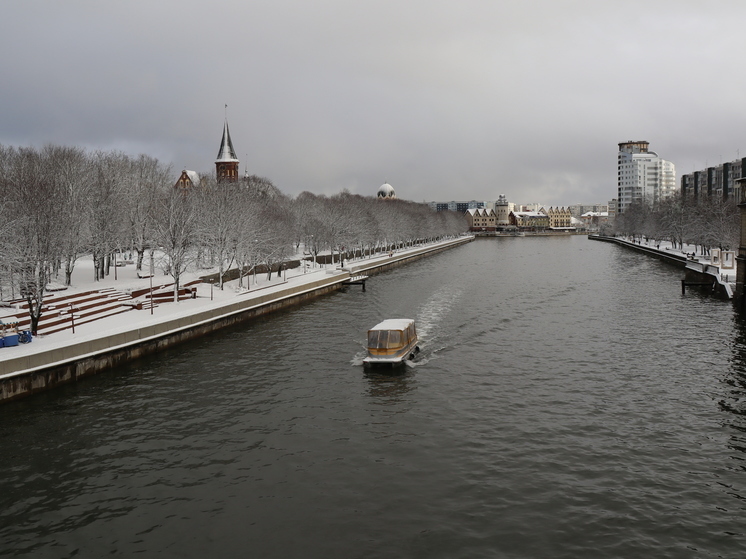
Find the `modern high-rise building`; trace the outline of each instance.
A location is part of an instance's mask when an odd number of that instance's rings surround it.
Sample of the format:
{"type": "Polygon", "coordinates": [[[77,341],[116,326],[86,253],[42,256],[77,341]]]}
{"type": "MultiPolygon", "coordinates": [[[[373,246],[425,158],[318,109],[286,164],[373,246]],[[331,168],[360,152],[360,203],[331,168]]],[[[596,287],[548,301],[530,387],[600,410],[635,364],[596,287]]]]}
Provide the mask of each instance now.
{"type": "Polygon", "coordinates": [[[674,164],[659,157],[657,153],[649,150],[649,143],[645,141],[629,141],[618,144],[618,181],[617,212],[621,214],[634,202],[646,201],[650,203],[655,203],[675,193],[677,189],[674,164]]]}

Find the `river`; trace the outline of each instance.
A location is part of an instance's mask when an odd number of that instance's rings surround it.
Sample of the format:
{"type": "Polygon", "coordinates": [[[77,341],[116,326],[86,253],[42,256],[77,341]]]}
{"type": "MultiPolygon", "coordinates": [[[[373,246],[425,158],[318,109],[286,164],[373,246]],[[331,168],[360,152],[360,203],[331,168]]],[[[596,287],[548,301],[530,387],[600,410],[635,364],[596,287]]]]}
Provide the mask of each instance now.
{"type": "Polygon", "coordinates": [[[624,248],[579,237],[545,238],[476,239],[476,241],[369,279],[365,293],[358,286],[61,388],[0,407],[0,556],[46,558],[81,557],[448,558],[743,557],[746,552],[746,327],[735,319],[731,304],[680,290],[681,271],[624,248]],[[365,330],[383,318],[416,318],[423,351],[413,363],[394,375],[363,370],[365,330]]]}

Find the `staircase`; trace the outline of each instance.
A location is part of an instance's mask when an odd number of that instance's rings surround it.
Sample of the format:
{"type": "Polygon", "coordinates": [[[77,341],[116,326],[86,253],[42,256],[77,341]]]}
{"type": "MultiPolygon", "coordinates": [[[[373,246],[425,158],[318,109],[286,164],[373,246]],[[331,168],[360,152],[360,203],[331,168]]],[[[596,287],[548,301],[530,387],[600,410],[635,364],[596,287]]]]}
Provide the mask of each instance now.
{"type": "MultiPolygon", "coordinates": [[[[38,326],[38,334],[49,334],[61,331],[72,327],[72,321],[71,310],[74,314],[75,325],[82,325],[103,318],[132,310],[131,306],[123,306],[122,301],[130,300],[131,296],[111,288],[93,291],[71,294],[60,292],[50,293],[45,296],[41,317],[38,326]]],[[[11,307],[19,321],[19,330],[30,330],[29,304],[24,300],[11,301],[11,307]]]]}
{"type": "MultiPolygon", "coordinates": [[[[158,303],[173,302],[173,284],[163,284],[153,288],[153,297],[150,301],[150,288],[141,288],[127,293],[111,288],[106,288],[95,291],[69,294],[62,291],[50,292],[45,295],[42,313],[38,326],[38,334],[46,335],[72,328],[73,318],[70,313],[73,313],[75,326],[138,309],[148,310],[159,307],[158,303]],[[143,304],[133,304],[139,299],[143,304]]],[[[5,308],[19,319],[18,330],[30,330],[30,317],[28,311],[28,303],[24,300],[8,301],[9,307],[0,307],[5,308]]],[[[184,285],[179,291],[179,301],[196,297],[196,285],[202,280],[195,280],[184,285]]]]}

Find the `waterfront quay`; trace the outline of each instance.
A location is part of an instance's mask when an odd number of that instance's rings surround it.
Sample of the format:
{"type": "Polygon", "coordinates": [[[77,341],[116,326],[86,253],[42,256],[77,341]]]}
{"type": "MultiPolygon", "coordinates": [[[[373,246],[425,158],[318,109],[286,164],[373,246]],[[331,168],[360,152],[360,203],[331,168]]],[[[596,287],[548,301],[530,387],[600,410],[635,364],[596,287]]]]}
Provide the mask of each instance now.
{"type": "Polygon", "coordinates": [[[670,242],[637,242],[623,238],[592,234],[587,237],[591,240],[613,243],[658,259],[679,268],[683,269],[685,273],[681,281],[682,294],[686,287],[696,287],[725,299],[733,299],[735,290],[737,263],[734,257],[731,261],[721,257],[719,251],[716,258],[696,255],[696,247],[690,246],[683,250],[673,248],[670,242]]]}
{"type": "Polygon", "coordinates": [[[0,403],[52,388],[174,346],[233,325],[337,291],[364,275],[373,275],[471,241],[473,236],[464,236],[347,262],[342,266],[320,269],[287,277],[285,281],[259,289],[213,298],[214,286],[206,284],[197,285],[198,298],[159,307],[155,316],[145,309],[99,320],[78,328],[78,334],[67,331],[35,339],[32,343],[4,349],[0,352],[0,403]]]}

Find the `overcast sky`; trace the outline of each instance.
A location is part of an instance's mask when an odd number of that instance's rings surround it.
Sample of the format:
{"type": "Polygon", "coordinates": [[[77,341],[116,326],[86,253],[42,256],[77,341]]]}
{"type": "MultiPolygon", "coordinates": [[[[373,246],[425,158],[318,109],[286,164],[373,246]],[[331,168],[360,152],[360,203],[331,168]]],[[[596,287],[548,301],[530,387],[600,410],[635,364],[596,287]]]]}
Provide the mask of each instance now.
{"type": "Polygon", "coordinates": [[[343,189],[371,196],[387,180],[401,197],[415,201],[493,199],[503,192],[511,202],[556,205],[605,202],[616,195],[616,144],[629,140],[648,140],[653,151],[676,164],[677,176],[746,154],[746,69],[746,1],[466,0],[270,0],[152,0],[142,1],[26,0],[1,3],[0,13],[0,143],[17,146],[59,144],[149,154],[173,166],[175,180],[181,170],[214,171],[226,106],[233,142],[244,170],[269,178],[285,193],[335,193],[343,189]]]}

